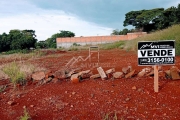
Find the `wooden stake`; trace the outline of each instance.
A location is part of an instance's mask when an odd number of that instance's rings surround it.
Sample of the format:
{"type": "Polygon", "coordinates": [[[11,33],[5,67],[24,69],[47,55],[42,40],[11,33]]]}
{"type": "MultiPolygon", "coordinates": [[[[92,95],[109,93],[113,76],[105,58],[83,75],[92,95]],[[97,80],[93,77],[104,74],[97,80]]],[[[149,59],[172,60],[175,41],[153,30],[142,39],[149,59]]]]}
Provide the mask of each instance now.
{"type": "Polygon", "coordinates": [[[154,91],[157,92],[158,92],[159,87],[158,82],[158,66],[156,64],[154,67],[154,91]]]}

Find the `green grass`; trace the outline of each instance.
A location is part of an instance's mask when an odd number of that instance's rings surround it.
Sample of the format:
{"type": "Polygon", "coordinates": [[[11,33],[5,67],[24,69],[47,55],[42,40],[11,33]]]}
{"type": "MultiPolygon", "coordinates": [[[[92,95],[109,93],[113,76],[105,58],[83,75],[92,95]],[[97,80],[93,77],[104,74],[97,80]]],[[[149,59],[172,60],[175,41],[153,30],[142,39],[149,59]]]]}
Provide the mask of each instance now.
{"type": "Polygon", "coordinates": [[[100,46],[100,49],[103,49],[108,50],[117,48],[122,49],[123,49],[125,42],[126,41],[118,41],[116,42],[103,44],[98,45],[100,46]]]}
{"type": "Polygon", "coordinates": [[[137,45],[138,41],[151,41],[166,40],[175,40],[175,47],[176,55],[180,55],[180,24],[176,25],[175,25],[166,29],[158,31],[145,35],[141,37],[137,38],[136,39],[125,42],[124,49],[129,50],[137,51],[137,45]]]}
{"type": "Polygon", "coordinates": [[[26,108],[24,108],[24,115],[20,117],[20,120],[29,120],[31,118],[26,108]]]}
{"type": "Polygon", "coordinates": [[[25,77],[25,76],[24,72],[20,71],[20,69],[16,62],[12,62],[11,64],[7,65],[2,69],[4,73],[8,75],[10,77],[10,81],[14,84],[14,88],[16,88],[16,84],[20,83],[24,83],[25,77]]]}

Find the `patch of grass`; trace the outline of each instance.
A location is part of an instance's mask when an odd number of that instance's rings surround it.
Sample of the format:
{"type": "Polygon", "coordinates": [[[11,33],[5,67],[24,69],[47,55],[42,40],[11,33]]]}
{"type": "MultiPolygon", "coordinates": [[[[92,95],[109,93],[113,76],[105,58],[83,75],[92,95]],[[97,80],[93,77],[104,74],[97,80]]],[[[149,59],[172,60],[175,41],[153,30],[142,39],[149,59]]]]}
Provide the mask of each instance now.
{"type": "MultiPolygon", "coordinates": [[[[104,115],[106,116],[102,119],[105,120],[118,120],[117,113],[115,112],[116,113],[111,112],[104,115]]],[[[120,119],[123,120],[123,118],[120,119]]]]}
{"type": "Polygon", "coordinates": [[[4,67],[3,69],[2,69],[4,73],[8,75],[10,77],[10,81],[14,84],[14,88],[16,88],[16,84],[20,83],[23,84],[25,80],[25,74],[22,72],[21,72],[19,67],[16,62],[12,62],[12,63],[5,66],[4,67]]]}
{"type": "Polygon", "coordinates": [[[24,108],[24,115],[20,117],[20,120],[29,120],[31,118],[26,108],[24,108]]]}
{"type": "Polygon", "coordinates": [[[117,48],[122,49],[124,48],[125,41],[118,41],[116,42],[103,44],[100,45],[101,50],[102,49],[108,50],[117,48]]]}
{"type": "Polygon", "coordinates": [[[133,40],[127,41],[124,46],[124,49],[129,50],[137,51],[138,47],[137,49],[137,45],[138,41],[151,41],[166,40],[175,40],[175,47],[176,55],[180,55],[180,24],[176,25],[173,25],[173,26],[163,30],[158,31],[142,36],[137,38],[133,40]]]}

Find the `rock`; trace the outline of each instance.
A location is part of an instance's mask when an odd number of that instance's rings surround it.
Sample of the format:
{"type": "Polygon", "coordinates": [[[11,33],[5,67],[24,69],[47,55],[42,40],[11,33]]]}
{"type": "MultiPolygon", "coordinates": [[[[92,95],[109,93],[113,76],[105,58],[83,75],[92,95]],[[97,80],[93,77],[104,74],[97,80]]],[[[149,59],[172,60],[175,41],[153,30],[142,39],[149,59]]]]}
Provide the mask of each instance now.
{"type": "Polygon", "coordinates": [[[13,101],[8,101],[7,104],[11,106],[15,105],[15,102],[13,101]]]}
{"type": "Polygon", "coordinates": [[[74,83],[79,83],[79,75],[77,74],[73,74],[71,77],[71,82],[74,83]]]}
{"type": "Polygon", "coordinates": [[[118,79],[119,78],[123,78],[124,76],[123,72],[117,72],[113,73],[113,78],[118,79]]]}
{"type": "Polygon", "coordinates": [[[125,101],[130,101],[130,98],[126,98],[125,101]]]}
{"type": "Polygon", "coordinates": [[[77,92],[72,92],[72,95],[75,95],[76,93],[77,92]]]}
{"type": "Polygon", "coordinates": [[[137,89],[135,85],[134,87],[133,85],[132,90],[136,90],[137,89]]]}
{"type": "Polygon", "coordinates": [[[53,75],[54,77],[59,79],[63,79],[67,78],[65,71],[66,70],[60,70],[56,71],[53,75]]]}
{"type": "Polygon", "coordinates": [[[126,74],[132,71],[132,66],[126,66],[128,67],[123,67],[122,70],[123,73],[126,74]]]}
{"type": "Polygon", "coordinates": [[[125,78],[130,78],[134,76],[135,74],[135,70],[134,70],[129,73],[125,75],[125,78]]]}
{"type": "Polygon", "coordinates": [[[41,71],[40,72],[36,72],[33,74],[32,75],[32,79],[34,80],[38,80],[39,81],[44,79],[45,77],[45,73],[41,71]]]}
{"type": "Polygon", "coordinates": [[[147,74],[146,75],[146,76],[150,76],[154,75],[154,70],[150,70],[152,71],[147,74]]]}
{"type": "Polygon", "coordinates": [[[113,69],[110,69],[105,72],[108,78],[114,77],[113,76],[114,71],[115,73],[115,68],[111,68],[113,69]]]}
{"type": "Polygon", "coordinates": [[[108,79],[107,78],[107,77],[103,69],[101,68],[103,67],[98,67],[97,70],[100,75],[102,80],[108,79]]]}
{"type": "Polygon", "coordinates": [[[170,73],[173,80],[175,80],[180,79],[179,73],[177,69],[178,68],[173,67],[170,69],[170,73]]]}
{"type": "Polygon", "coordinates": [[[49,79],[47,78],[52,77],[52,71],[48,70],[46,70],[45,73],[45,79],[49,79]]]}
{"type": "Polygon", "coordinates": [[[145,69],[141,69],[143,70],[141,71],[137,74],[138,77],[142,77],[145,76],[146,72],[145,69]]]}
{"type": "Polygon", "coordinates": [[[101,77],[100,74],[94,74],[96,75],[92,75],[91,74],[90,79],[96,79],[101,77]]]}
{"type": "Polygon", "coordinates": [[[30,105],[31,108],[35,107],[33,106],[35,105],[30,105]]]}
{"type": "Polygon", "coordinates": [[[53,78],[52,81],[53,83],[57,83],[58,81],[58,79],[57,78],[53,78]]]}
{"type": "Polygon", "coordinates": [[[113,68],[108,70],[104,73],[108,74],[111,74],[115,72],[115,68],[113,68]]]}
{"type": "Polygon", "coordinates": [[[167,78],[171,78],[171,74],[170,70],[166,70],[165,73],[165,74],[167,78]]]}
{"type": "Polygon", "coordinates": [[[92,71],[90,70],[85,70],[87,71],[82,71],[77,74],[79,75],[81,79],[90,78],[91,74],[92,76],[92,71]]]}
{"type": "Polygon", "coordinates": [[[45,83],[51,82],[52,80],[51,76],[50,78],[45,79],[44,82],[45,83]]]}

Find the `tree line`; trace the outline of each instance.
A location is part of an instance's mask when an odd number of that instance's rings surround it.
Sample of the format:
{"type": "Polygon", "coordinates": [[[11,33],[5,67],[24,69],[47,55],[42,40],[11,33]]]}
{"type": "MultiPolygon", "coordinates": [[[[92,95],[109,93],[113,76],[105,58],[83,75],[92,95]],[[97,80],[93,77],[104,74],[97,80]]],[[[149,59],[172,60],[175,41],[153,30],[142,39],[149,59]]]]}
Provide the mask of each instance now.
{"type": "Polygon", "coordinates": [[[24,50],[28,50],[32,48],[56,48],[56,38],[59,37],[73,37],[76,35],[73,32],[69,31],[60,31],[60,33],[53,34],[52,36],[44,41],[39,41],[36,39],[36,35],[34,30],[10,30],[9,34],[3,33],[4,34],[0,34],[0,52],[13,51],[24,50]]]}
{"type": "Polygon", "coordinates": [[[122,35],[127,34],[127,30],[129,32],[139,31],[148,32],[152,32],[157,30],[161,30],[173,25],[178,24],[180,23],[180,5],[179,3],[177,7],[175,7],[173,6],[166,9],[162,8],[158,8],[147,10],[131,11],[125,14],[125,19],[123,25],[125,27],[131,25],[135,27],[135,29],[131,29],[131,30],[126,29],[126,28],[121,31],[117,30],[119,29],[113,30],[112,35],[122,35]]]}

